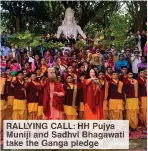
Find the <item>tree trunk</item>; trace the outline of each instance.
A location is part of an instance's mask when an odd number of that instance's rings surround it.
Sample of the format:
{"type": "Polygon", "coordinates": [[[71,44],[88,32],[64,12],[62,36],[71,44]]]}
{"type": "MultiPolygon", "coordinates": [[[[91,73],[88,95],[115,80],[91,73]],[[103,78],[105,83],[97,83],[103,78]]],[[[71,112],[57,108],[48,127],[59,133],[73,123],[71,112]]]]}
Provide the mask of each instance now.
{"type": "Polygon", "coordinates": [[[132,16],[134,24],[133,27],[135,33],[137,30],[141,30],[140,31],[144,29],[146,27],[145,24],[145,23],[147,19],[147,14],[146,16],[147,8],[147,2],[145,1],[136,1],[132,2],[127,2],[127,6],[129,10],[129,12],[132,16]]]}
{"type": "Polygon", "coordinates": [[[20,16],[16,16],[16,32],[20,32],[20,16]]]}
{"type": "Polygon", "coordinates": [[[142,31],[145,27],[144,28],[145,20],[145,16],[142,14],[137,14],[136,16],[135,14],[134,21],[134,30],[136,31],[140,30],[138,31],[142,31]]]}

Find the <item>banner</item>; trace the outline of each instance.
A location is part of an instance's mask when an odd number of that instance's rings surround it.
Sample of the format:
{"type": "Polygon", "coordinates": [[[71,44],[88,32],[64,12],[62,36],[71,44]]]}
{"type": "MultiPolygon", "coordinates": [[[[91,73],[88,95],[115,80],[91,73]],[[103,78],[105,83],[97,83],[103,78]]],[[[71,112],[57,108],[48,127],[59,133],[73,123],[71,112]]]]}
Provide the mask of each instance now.
{"type": "Polygon", "coordinates": [[[82,120],[27,120],[5,120],[4,123],[4,149],[129,149],[129,122],[126,120],[88,120],[90,121],[82,120]]]}

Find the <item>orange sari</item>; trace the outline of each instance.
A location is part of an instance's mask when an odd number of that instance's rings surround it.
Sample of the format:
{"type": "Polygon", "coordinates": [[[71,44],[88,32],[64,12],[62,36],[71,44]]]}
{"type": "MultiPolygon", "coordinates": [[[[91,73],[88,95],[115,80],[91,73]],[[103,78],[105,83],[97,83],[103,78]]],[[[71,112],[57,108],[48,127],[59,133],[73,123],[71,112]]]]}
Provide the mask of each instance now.
{"type": "Polygon", "coordinates": [[[104,100],[100,99],[101,94],[100,96],[100,90],[99,86],[95,83],[93,82],[89,82],[89,79],[84,82],[85,87],[84,90],[84,119],[87,120],[98,120],[103,118],[103,101],[104,100]]]}

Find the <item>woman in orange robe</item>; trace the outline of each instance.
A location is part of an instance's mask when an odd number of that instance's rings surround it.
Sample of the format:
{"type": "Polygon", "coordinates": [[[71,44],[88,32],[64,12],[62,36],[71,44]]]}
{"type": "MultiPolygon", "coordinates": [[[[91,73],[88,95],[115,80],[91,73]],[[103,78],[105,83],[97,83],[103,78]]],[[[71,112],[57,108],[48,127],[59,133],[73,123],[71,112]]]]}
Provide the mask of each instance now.
{"type": "Polygon", "coordinates": [[[100,85],[99,81],[97,77],[97,75],[94,69],[91,69],[89,73],[89,79],[86,79],[84,83],[84,119],[87,120],[95,120],[102,119],[103,117],[103,103],[101,103],[100,98],[100,89],[99,85],[100,85]]]}

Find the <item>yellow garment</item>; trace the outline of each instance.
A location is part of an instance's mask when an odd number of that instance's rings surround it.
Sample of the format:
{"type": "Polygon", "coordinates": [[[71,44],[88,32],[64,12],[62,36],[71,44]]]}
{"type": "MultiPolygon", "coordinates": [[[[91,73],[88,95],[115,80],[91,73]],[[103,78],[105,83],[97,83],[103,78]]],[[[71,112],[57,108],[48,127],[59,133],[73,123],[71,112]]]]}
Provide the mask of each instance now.
{"type": "Polygon", "coordinates": [[[35,112],[39,111],[38,110],[38,103],[28,103],[28,113],[35,112]]]}
{"type": "Polygon", "coordinates": [[[141,97],[141,102],[140,106],[141,110],[140,109],[141,115],[141,119],[143,124],[147,129],[147,97],[141,97]]]}
{"type": "Polygon", "coordinates": [[[141,97],[140,108],[143,109],[147,109],[147,97],[141,97]]]}
{"type": "Polygon", "coordinates": [[[27,118],[27,114],[26,110],[14,110],[13,112],[12,119],[15,120],[26,120],[27,118]]]}
{"type": "Polygon", "coordinates": [[[28,114],[28,120],[37,120],[37,112],[31,112],[29,113],[28,114]]]}
{"type": "Polygon", "coordinates": [[[77,120],[77,116],[73,115],[68,115],[67,117],[66,115],[66,120],[77,120]]]}
{"type": "Polygon", "coordinates": [[[107,101],[103,101],[103,110],[108,110],[108,101],[106,100],[107,101]]]}
{"type": "Polygon", "coordinates": [[[14,99],[13,106],[13,112],[12,119],[15,120],[26,120],[27,118],[27,106],[26,102],[28,102],[26,100],[22,100],[14,99]]]}
{"type": "Polygon", "coordinates": [[[43,106],[38,106],[38,112],[37,116],[39,117],[43,115],[43,106]]]}
{"type": "Polygon", "coordinates": [[[123,104],[123,100],[121,99],[110,99],[109,102],[109,110],[117,110],[115,109],[119,110],[123,110],[124,109],[123,104]]]}
{"type": "Polygon", "coordinates": [[[68,83],[71,89],[73,89],[74,85],[72,83],[68,83]]]}
{"type": "Polygon", "coordinates": [[[7,106],[13,107],[11,106],[13,106],[14,96],[8,96],[7,106]]]}
{"type": "Polygon", "coordinates": [[[125,106],[126,112],[126,119],[130,121],[129,122],[130,127],[134,129],[137,128],[138,124],[138,120],[139,106],[139,102],[138,98],[128,98],[127,97],[125,106]]]}
{"type": "Polygon", "coordinates": [[[7,105],[6,101],[4,100],[0,100],[0,111],[2,111],[6,109],[7,105]]]}
{"type": "Polygon", "coordinates": [[[13,110],[26,110],[27,108],[27,103],[26,105],[27,101],[26,100],[22,100],[14,99],[13,106],[13,110]]]}
{"type": "MultiPolygon", "coordinates": [[[[127,98],[126,100],[125,109],[128,109],[135,110],[139,111],[139,102],[138,98],[127,98]]],[[[138,113],[138,112],[137,111],[137,113],[138,113]]]]}
{"type": "Polygon", "coordinates": [[[65,105],[64,106],[64,111],[67,117],[67,115],[74,115],[76,115],[74,116],[78,115],[77,111],[77,107],[75,106],[76,107],[65,105]]]}
{"type": "Polygon", "coordinates": [[[123,104],[123,103],[122,99],[110,99],[109,102],[109,119],[112,120],[122,120],[123,119],[123,115],[122,110],[124,109],[123,104]]]}
{"type": "Polygon", "coordinates": [[[88,53],[88,57],[87,55],[88,59],[91,59],[91,60],[88,61],[91,61],[92,60],[92,55],[91,53],[88,53]]]}
{"type": "Polygon", "coordinates": [[[129,126],[134,129],[137,128],[138,124],[138,115],[137,110],[128,109],[127,111],[126,109],[126,119],[129,120],[129,126]]]}
{"type": "Polygon", "coordinates": [[[84,103],[82,102],[80,102],[79,111],[82,111],[83,113],[84,109],[84,103]]]}
{"type": "Polygon", "coordinates": [[[123,120],[123,114],[121,109],[117,109],[115,110],[109,110],[109,119],[112,120],[123,120]]]}
{"type": "Polygon", "coordinates": [[[103,113],[104,119],[108,119],[108,101],[107,100],[103,102],[103,113]]]}
{"type": "Polygon", "coordinates": [[[4,92],[4,90],[6,79],[2,77],[0,79],[0,94],[3,94],[4,92]]]}
{"type": "Polygon", "coordinates": [[[47,69],[48,68],[44,65],[42,65],[41,68],[40,68],[42,73],[46,73],[45,72],[47,69]]]}
{"type": "Polygon", "coordinates": [[[0,132],[3,128],[3,124],[4,116],[4,111],[2,110],[0,110],[0,132]]]}
{"type": "Polygon", "coordinates": [[[92,61],[94,61],[94,58],[99,55],[95,54],[93,54],[92,57],[92,61]]]}
{"type": "Polygon", "coordinates": [[[5,114],[6,120],[12,120],[13,106],[14,96],[8,96],[7,107],[5,110],[5,114]]]}

